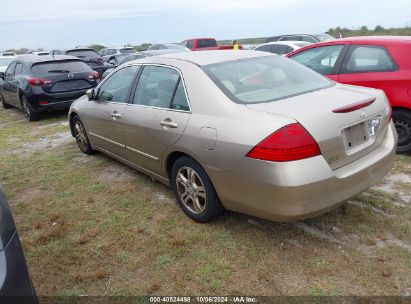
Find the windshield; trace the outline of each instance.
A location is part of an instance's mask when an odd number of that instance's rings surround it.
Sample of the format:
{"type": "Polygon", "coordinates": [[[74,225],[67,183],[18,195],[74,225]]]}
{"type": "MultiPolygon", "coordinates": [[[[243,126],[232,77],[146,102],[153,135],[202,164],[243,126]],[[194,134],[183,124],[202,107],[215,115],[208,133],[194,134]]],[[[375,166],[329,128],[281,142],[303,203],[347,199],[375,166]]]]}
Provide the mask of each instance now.
{"type": "Polygon", "coordinates": [[[71,55],[73,56],[80,57],[93,58],[98,57],[98,54],[92,50],[69,50],[71,51],[67,51],[67,55],[71,55]]]}
{"type": "Polygon", "coordinates": [[[78,60],[74,60],[70,61],[57,61],[51,62],[37,63],[32,66],[32,72],[35,74],[62,73],[73,73],[90,72],[91,68],[86,64],[82,61],[78,60]]]}
{"type": "Polygon", "coordinates": [[[137,51],[133,48],[124,48],[119,50],[121,54],[131,54],[136,52],[137,51]]]}
{"type": "Polygon", "coordinates": [[[270,102],[322,89],[333,86],[333,82],[311,70],[297,63],[279,56],[266,56],[226,62],[205,66],[204,70],[223,92],[234,102],[246,104],[270,102]]]}
{"type": "Polygon", "coordinates": [[[327,34],[316,34],[318,35],[314,35],[319,41],[320,42],[335,40],[337,39],[327,34]]]}
{"type": "Polygon", "coordinates": [[[8,66],[11,62],[15,60],[17,58],[12,57],[9,57],[5,58],[0,58],[0,66],[8,66]]]}

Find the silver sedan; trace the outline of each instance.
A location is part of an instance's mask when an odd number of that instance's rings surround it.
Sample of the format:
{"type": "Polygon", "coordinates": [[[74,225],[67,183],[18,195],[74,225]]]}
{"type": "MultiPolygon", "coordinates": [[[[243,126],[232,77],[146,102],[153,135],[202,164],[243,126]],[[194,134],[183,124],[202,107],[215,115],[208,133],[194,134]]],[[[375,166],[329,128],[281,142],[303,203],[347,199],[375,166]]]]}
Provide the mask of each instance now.
{"type": "Polygon", "coordinates": [[[72,104],[69,114],[70,128],[82,152],[89,154],[100,151],[172,187],[179,205],[188,216],[199,222],[207,222],[215,218],[225,209],[244,213],[271,220],[282,221],[307,218],[326,212],[378,182],[393,166],[397,136],[391,120],[391,109],[383,92],[379,90],[337,84],[301,65],[280,56],[254,51],[206,51],[163,55],[130,62],[117,68],[97,87],[72,104]]]}

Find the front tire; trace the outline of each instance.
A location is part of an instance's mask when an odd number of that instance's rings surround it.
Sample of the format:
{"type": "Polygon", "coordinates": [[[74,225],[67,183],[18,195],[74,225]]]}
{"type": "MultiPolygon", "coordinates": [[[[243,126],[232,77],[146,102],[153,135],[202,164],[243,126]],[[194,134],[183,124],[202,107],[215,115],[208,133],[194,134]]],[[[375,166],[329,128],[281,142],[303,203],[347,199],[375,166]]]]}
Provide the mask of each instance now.
{"type": "Polygon", "coordinates": [[[40,113],[34,112],[31,108],[27,99],[25,96],[22,96],[21,98],[21,102],[22,110],[27,120],[31,122],[34,121],[36,121],[40,119],[40,113]]]}
{"type": "Polygon", "coordinates": [[[78,116],[77,115],[73,118],[72,123],[72,128],[74,136],[78,145],[80,149],[84,154],[91,155],[95,153],[96,151],[92,149],[92,147],[88,138],[86,130],[83,124],[78,116]]]}
{"type": "Polygon", "coordinates": [[[220,202],[217,194],[208,175],[198,162],[187,156],[183,156],[176,160],[172,167],[171,178],[171,183],[173,191],[180,206],[184,210],[185,214],[195,221],[202,223],[206,223],[218,217],[224,209],[220,202]]]}
{"type": "Polygon", "coordinates": [[[0,100],[4,109],[8,109],[12,107],[11,105],[7,104],[5,100],[0,93],[0,100]]]}
{"type": "Polygon", "coordinates": [[[398,139],[397,152],[400,153],[411,153],[411,111],[400,109],[393,109],[393,121],[397,131],[398,135],[398,139]]]}

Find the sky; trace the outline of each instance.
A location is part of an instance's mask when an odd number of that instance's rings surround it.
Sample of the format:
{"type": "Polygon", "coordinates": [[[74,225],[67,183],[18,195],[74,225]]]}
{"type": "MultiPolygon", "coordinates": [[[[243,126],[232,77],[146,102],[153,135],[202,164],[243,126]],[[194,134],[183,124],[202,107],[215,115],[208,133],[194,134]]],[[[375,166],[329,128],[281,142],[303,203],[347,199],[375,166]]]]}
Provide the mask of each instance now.
{"type": "Polygon", "coordinates": [[[30,48],[61,49],[82,45],[99,44],[107,46],[121,46],[129,43],[135,45],[143,43],[178,42],[189,38],[202,37],[214,37],[219,40],[269,36],[281,34],[304,33],[321,33],[335,27],[357,28],[364,25],[373,28],[378,25],[385,27],[403,27],[411,24],[411,0],[345,0],[339,1],[317,0],[181,0],[74,0],[67,1],[57,0],[1,0],[0,19],[0,50],[24,47],[30,48]]]}

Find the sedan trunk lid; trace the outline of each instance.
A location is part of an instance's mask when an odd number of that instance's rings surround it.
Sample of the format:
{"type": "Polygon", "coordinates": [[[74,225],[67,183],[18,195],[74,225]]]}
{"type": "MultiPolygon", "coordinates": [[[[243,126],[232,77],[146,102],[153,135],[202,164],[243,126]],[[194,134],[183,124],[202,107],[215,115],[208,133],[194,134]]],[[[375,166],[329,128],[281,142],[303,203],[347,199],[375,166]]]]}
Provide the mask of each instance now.
{"type": "Polygon", "coordinates": [[[352,162],[360,158],[378,147],[383,141],[390,119],[391,109],[383,91],[359,87],[338,84],[333,87],[273,102],[246,105],[256,110],[283,115],[296,120],[305,127],[317,142],[324,157],[332,169],[336,169],[352,162]]]}

